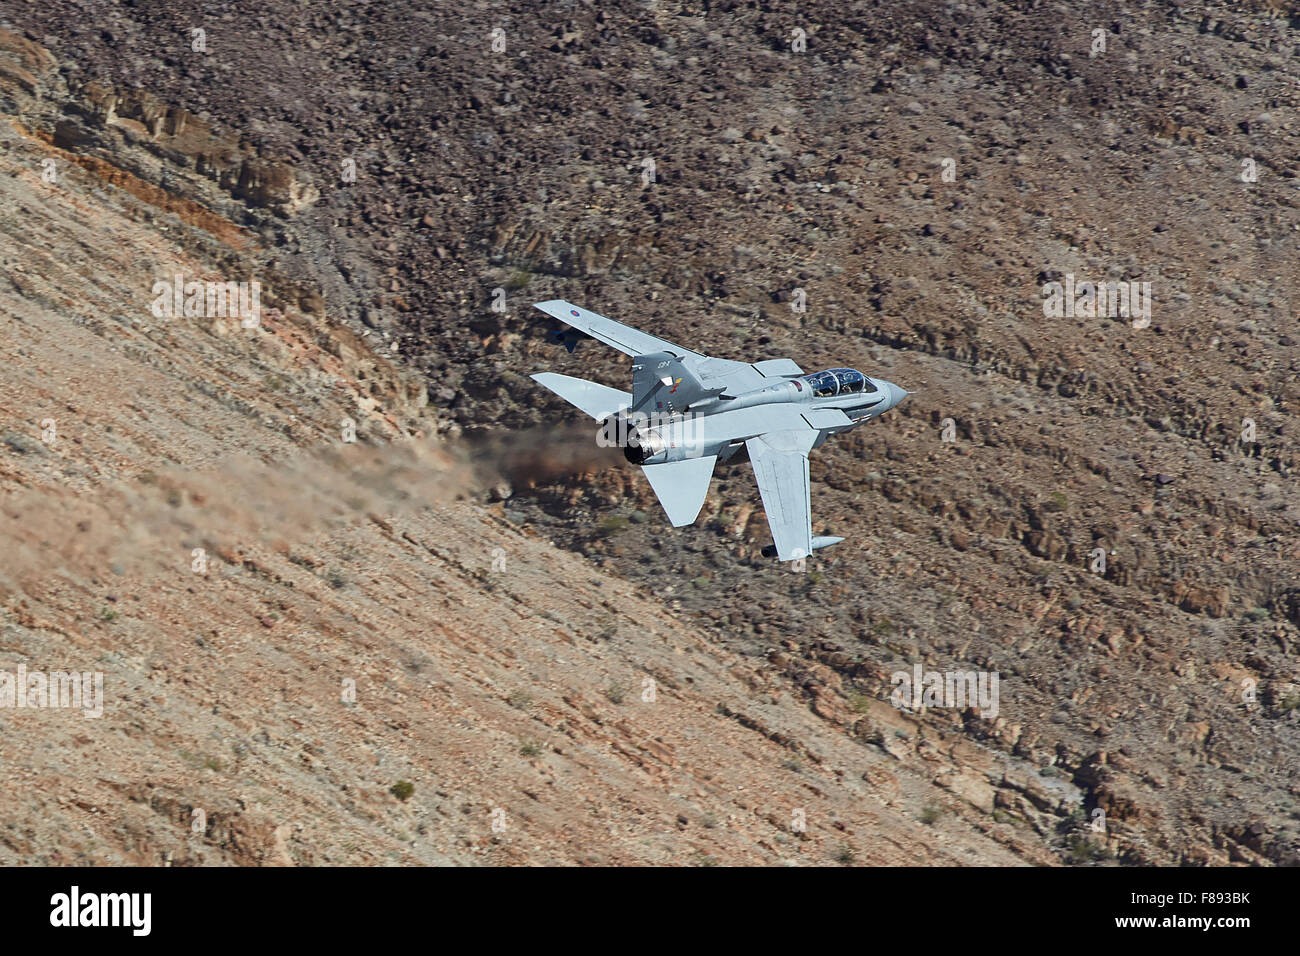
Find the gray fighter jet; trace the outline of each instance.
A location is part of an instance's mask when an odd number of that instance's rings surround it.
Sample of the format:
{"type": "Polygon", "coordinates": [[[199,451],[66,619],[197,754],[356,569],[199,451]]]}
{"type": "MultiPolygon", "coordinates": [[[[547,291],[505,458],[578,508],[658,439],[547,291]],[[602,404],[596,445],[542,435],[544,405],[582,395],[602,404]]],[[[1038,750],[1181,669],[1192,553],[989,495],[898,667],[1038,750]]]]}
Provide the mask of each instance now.
{"type": "Polygon", "coordinates": [[[692,525],[700,513],[716,463],[750,459],[775,544],[762,553],[787,561],[807,557],[814,550],[841,542],[843,537],[812,536],[808,453],[829,437],[885,413],[910,393],[887,381],[870,378],[853,369],[838,368],[807,374],[791,359],[778,359],[749,363],[712,357],[679,346],[559,299],[535,304],[538,308],[569,327],[553,334],[571,351],[587,335],[632,357],[632,392],[554,373],[535,373],[532,378],[605,426],[599,441],[622,446],[628,462],[640,465],[673,526],[692,525]]]}

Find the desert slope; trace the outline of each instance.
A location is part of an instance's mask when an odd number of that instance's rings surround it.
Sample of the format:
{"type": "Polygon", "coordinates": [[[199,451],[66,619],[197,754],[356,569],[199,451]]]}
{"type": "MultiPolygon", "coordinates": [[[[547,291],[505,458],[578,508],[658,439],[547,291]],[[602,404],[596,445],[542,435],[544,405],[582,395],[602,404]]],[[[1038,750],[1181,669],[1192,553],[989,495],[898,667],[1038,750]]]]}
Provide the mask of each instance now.
{"type": "MultiPolygon", "coordinates": [[[[306,390],[294,441],[332,440],[344,412],[369,444],[419,430],[503,449],[579,419],[526,377],[541,368],[625,385],[625,359],[598,346],[564,354],[529,303],[560,296],[729,359],[795,358],[807,369],[852,364],[917,392],[878,424],[827,444],[813,456],[815,529],[847,537],[796,575],[759,558],[767,524],[746,466],[720,471],[697,526],[670,531],[636,471],[570,456],[582,474],[532,467],[475,478],[504,517],[672,608],[721,651],[773,667],[800,707],[917,767],[942,752],[966,773],[930,772],[955,795],[941,810],[1028,834],[1058,861],[1118,860],[1128,864],[1294,863],[1300,842],[1299,500],[1295,411],[1300,392],[1296,273],[1299,227],[1295,4],[1281,2],[933,3],[881,0],[815,5],[784,0],[615,0],[599,3],[211,3],[198,23],[188,2],[110,7],[89,18],[78,2],[55,0],[5,13],[16,32],[0,78],[22,127],[73,165],[145,203],[170,239],[181,226],[213,237],[212,268],[224,279],[257,275],[327,368],[350,367],[334,405],[306,390]],[[884,709],[893,671],[914,665],[1000,673],[1003,699],[996,720],[945,707],[910,716],[884,709]],[[1151,283],[1151,324],[1138,329],[1126,316],[1045,314],[1043,287],[1071,280],[1151,283]],[[207,31],[203,53],[189,45],[194,27],[207,31]],[[1101,809],[1105,835],[1082,828],[1101,809]]],[[[245,390],[234,409],[278,408],[276,379],[245,390]]],[[[27,257],[49,269],[60,261],[41,248],[27,257]]]]}
{"type": "MultiPolygon", "coordinates": [[[[720,648],[661,596],[607,575],[480,502],[484,464],[429,436],[437,429],[409,378],[324,313],[305,313],[274,287],[258,328],[202,317],[156,319],[149,290],[159,276],[270,275],[266,253],[196,205],[179,210],[131,179],[129,145],[90,164],[48,141],[30,115],[0,122],[0,344],[4,553],[0,558],[3,669],[103,671],[103,717],[58,710],[0,710],[0,861],[7,863],[263,864],[412,863],[1011,863],[1049,860],[1027,828],[995,823],[956,798],[968,765],[995,766],[994,755],[923,729],[882,704],[872,721],[935,748],[928,760],[898,759],[812,711],[790,688],[779,655],[751,658],[720,648]],[[344,444],[338,422],[356,421],[360,442],[344,444]],[[56,161],[56,182],[41,181],[42,159],[56,161]],[[390,791],[401,781],[413,786],[405,800],[390,791]],[[928,825],[925,809],[953,806],[928,825]]],[[[38,55],[11,34],[1,36],[9,53],[38,55]]]]}

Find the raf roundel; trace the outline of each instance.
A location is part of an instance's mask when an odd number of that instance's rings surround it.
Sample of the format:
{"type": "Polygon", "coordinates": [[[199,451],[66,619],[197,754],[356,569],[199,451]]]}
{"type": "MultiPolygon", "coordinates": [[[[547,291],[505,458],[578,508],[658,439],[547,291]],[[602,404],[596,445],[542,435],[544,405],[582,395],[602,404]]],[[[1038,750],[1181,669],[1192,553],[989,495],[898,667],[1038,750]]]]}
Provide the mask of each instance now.
{"type": "Polygon", "coordinates": [[[571,310],[570,309],[570,314],[576,317],[579,317],[580,315],[579,311],[575,309],[571,310]]]}

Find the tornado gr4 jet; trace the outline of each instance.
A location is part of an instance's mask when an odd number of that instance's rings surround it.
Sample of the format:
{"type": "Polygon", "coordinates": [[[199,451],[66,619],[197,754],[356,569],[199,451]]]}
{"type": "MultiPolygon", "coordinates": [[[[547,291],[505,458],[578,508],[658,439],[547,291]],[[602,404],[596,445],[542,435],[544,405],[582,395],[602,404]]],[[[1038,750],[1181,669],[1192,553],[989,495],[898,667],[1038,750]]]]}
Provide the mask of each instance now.
{"type": "Polygon", "coordinates": [[[711,357],[679,346],[559,299],[536,303],[536,307],[569,327],[553,334],[572,352],[582,337],[591,337],[632,357],[632,392],[555,373],[537,373],[532,378],[605,426],[601,443],[622,445],[627,461],[640,466],[673,526],[693,525],[704,503],[716,462],[750,460],[774,540],[762,553],[787,561],[805,557],[844,538],[812,535],[808,453],[830,436],[882,415],[910,393],[893,384],[844,367],[807,374],[789,358],[749,363],[711,357]]]}

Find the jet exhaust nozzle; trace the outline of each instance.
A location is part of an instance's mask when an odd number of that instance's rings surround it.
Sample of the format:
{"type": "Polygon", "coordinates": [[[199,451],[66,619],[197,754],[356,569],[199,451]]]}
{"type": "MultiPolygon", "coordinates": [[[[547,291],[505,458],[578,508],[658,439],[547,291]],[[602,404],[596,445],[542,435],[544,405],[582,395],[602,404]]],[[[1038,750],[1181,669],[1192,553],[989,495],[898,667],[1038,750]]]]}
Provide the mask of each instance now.
{"type": "Polygon", "coordinates": [[[663,437],[656,431],[651,429],[643,430],[634,427],[629,427],[626,439],[623,445],[623,452],[627,461],[636,465],[644,465],[666,450],[667,444],[663,437]]]}

